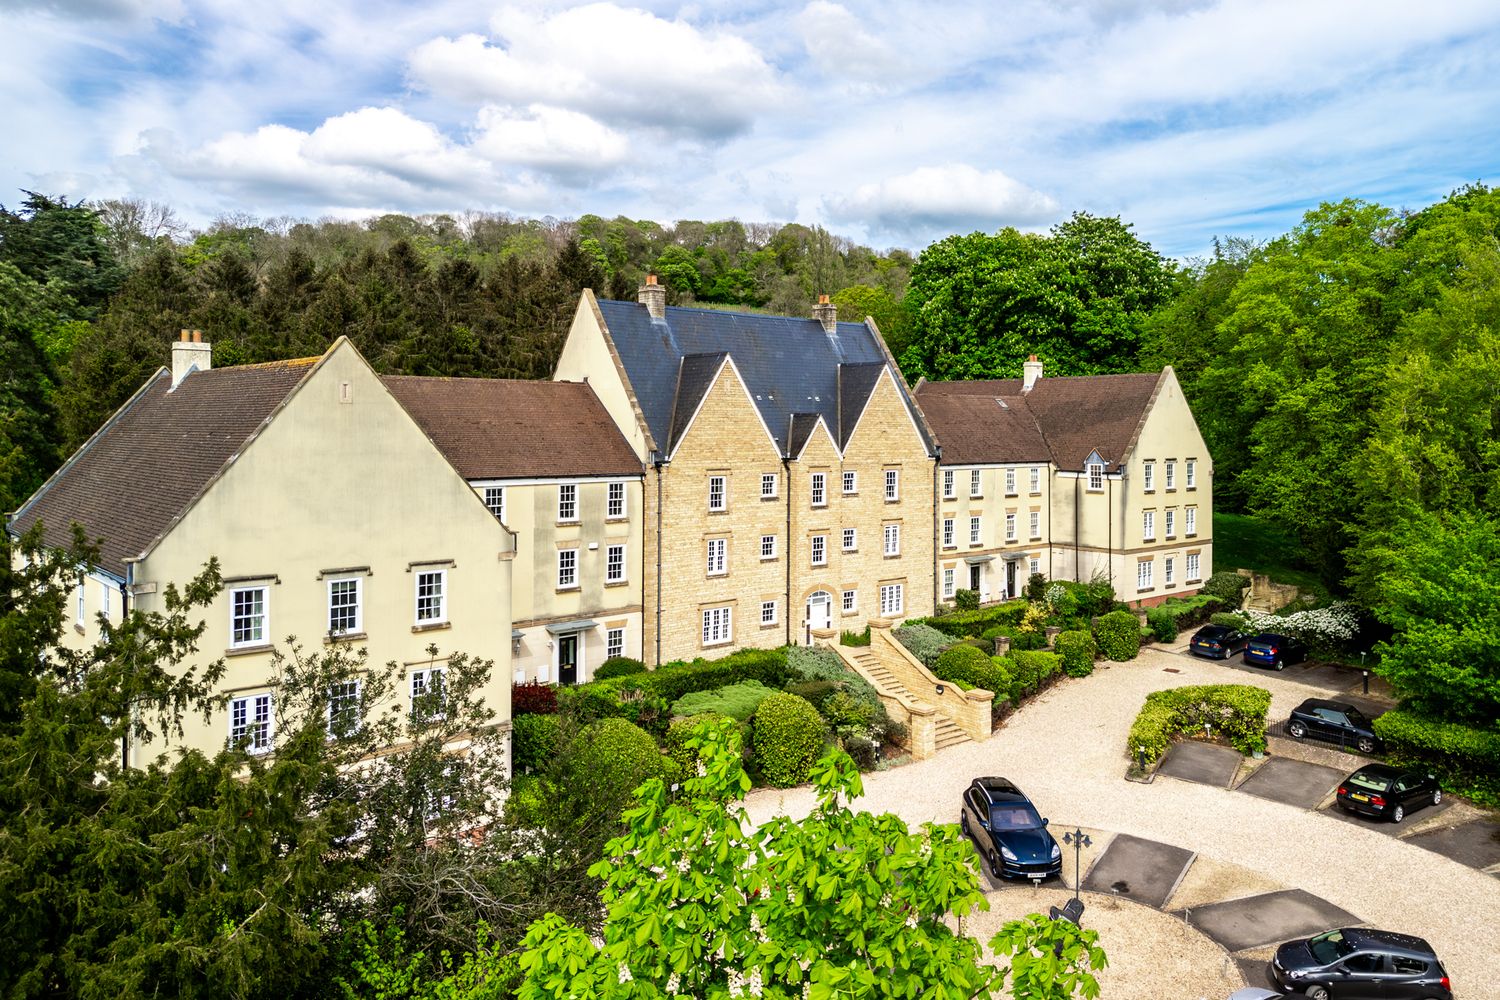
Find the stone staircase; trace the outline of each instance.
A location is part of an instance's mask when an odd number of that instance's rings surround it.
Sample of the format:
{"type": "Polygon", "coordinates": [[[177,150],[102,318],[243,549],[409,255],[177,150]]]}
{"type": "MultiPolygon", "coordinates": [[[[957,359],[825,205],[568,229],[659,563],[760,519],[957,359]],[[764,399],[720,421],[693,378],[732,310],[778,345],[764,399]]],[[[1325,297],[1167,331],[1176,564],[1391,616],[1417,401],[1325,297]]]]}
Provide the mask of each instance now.
{"type": "Polygon", "coordinates": [[[837,633],[815,634],[823,644],[837,653],[848,666],[872,684],[892,718],[907,725],[909,733],[909,747],[916,758],[923,759],[944,749],[989,736],[990,695],[983,692],[964,692],[951,685],[940,682],[895,639],[886,621],[872,620],[871,643],[868,647],[844,647],[837,642],[837,633]]]}

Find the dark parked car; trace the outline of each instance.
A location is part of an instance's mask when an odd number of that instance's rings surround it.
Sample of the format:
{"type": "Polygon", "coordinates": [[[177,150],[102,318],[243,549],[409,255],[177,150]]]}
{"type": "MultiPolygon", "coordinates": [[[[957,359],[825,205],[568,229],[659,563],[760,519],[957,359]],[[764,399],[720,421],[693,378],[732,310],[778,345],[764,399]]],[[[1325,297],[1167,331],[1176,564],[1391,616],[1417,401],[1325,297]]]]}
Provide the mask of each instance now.
{"type": "Polygon", "coordinates": [[[1061,849],[1047,829],[1048,821],[1040,816],[1031,802],[1013,783],[1002,777],[975,778],[963,795],[961,825],[965,834],[974,839],[994,876],[1004,878],[1026,878],[1036,882],[1061,875],[1061,849]]]}
{"type": "Polygon", "coordinates": [[[1381,746],[1381,742],[1374,732],[1371,721],[1353,705],[1320,699],[1307,699],[1292,711],[1287,727],[1288,734],[1297,739],[1308,737],[1335,743],[1343,747],[1354,747],[1363,753],[1372,753],[1381,746]]]}
{"type": "Polygon", "coordinates": [[[1297,664],[1307,660],[1307,647],[1302,641],[1285,635],[1273,633],[1262,633],[1248,639],[1244,649],[1244,662],[1267,666],[1280,670],[1289,664],[1297,664]]]}
{"type": "Polygon", "coordinates": [[[1272,977],[1283,990],[1318,1000],[1345,999],[1356,1000],[1452,1000],[1450,980],[1431,947],[1422,938],[1385,931],[1355,928],[1331,930],[1317,936],[1280,945],[1271,964],[1272,977]]]}
{"type": "Polygon", "coordinates": [[[1214,659],[1226,659],[1230,656],[1245,649],[1247,637],[1244,633],[1226,626],[1209,624],[1199,629],[1194,635],[1190,643],[1190,650],[1193,654],[1214,659]]]}
{"type": "Polygon", "coordinates": [[[1421,769],[1399,768],[1384,764],[1371,764],[1357,770],[1340,783],[1337,793],[1337,804],[1344,810],[1378,818],[1389,818],[1392,822],[1400,823],[1408,812],[1430,805],[1436,806],[1441,803],[1442,792],[1435,776],[1421,769]]]}

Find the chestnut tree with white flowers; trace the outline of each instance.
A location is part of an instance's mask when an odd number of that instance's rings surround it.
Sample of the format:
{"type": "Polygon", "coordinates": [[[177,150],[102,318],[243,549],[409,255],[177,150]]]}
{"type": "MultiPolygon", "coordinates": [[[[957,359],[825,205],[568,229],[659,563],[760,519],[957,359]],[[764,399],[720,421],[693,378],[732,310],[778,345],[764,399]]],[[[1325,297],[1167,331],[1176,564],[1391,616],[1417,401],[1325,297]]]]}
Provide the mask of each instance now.
{"type": "Polygon", "coordinates": [[[638,804],[625,814],[626,833],[610,842],[592,873],[603,879],[607,917],[600,940],[552,914],[533,924],[523,944],[521,1000],[658,998],[945,998],[956,1000],[997,995],[1036,1000],[1099,996],[1095,972],[1107,964],[1094,932],[1037,915],[1007,924],[989,946],[1009,964],[988,962],[979,941],[964,933],[964,918],[987,905],[980,888],[977,856],[954,825],[925,824],[915,833],[894,815],[853,811],[848,803],[863,792],[853,760],[839,750],[828,753],[812,769],[817,807],[802,821],[779,817],[753,829],[738,802],[751,785],[741,765],[739,736],[732,723],[701,724],[688,744],[699,756],[695,771],[676,796],[657,778],[637,790],[638,804]]]}

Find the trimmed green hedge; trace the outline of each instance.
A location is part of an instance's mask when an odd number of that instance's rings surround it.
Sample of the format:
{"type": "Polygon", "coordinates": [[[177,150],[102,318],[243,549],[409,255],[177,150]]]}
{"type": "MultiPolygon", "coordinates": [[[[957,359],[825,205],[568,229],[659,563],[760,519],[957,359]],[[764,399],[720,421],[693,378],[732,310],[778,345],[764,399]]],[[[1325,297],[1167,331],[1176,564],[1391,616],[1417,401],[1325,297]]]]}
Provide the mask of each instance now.
{"type": "Polygon", "coordinates": [[[529,773],[538,771],[556,756],[560,739],[560,721],[557,715],[526,714],[515,716],[512,721],[512,763],[516,773],[529,773]]]}
{"type": "Polygon", "coordinates": [[[828,741],[825,722],[811,703],[795,695],[779,693],[770,696],[763,701],[751,719],[751,730],[754,759],[765,781],[777,787],[789,787],[806,782],[811,767],[828,741]]]}
{"type": "Polygon", "coordinates": [[[1061,658],[1064,672],[1073,677],[1083,677],[1092,674],[1097,653],[1097,646],[1091,634],[1086,631],[1064,631],[1057,636],[1055,647],[1056,651],[1061,658]]]}
{"type": "Polygon", "coordinates": [[[623,656],[617,656],[606,659],[594,673],[594,680],[603,680],[618,677],[634,675],[646,672],[646,668],[643,662],[634,658],[623,656]]]}
{"type": "Polygon", "coordinates": [[[750,650],[738,651],[718,660],[681,661],[665,664],[652,671],[598,680],[586,684],[558,689],[558,708],[581,722],[613,717],[626,718],[664,733],[667,720],[667,706],[690,693],[718,688],[753,680],[773,689],[782,689],[792,678],[785,650],[750,650]]]}
{"type": "Polygon", "coordinates": [[[1113,611],[1101,617],[1094,631],[1094,636],[1101,654],[1111,661],[1129,661],[1138,655],[1141,636],[1139,622],[1135,615],[1126,611],[1113,611]]]}
{"type": "Polygon", "coordinates": [[[748,720],[764,699],[775,692],[757,681],[752,680],[707,691],[691,692],[672,704],[672,716],[692,716],[710,713],[727,716],[738,721],[748,720]]]}
{"type": "Polygon", "coordinates": [[[1249,630],[1248,619],[1241,614],[1233,612],[1218,612],[1211,615],[1209,623],[1227,627],[1242,631],[1249,630]]]}
{"type": "Polygon", "coordinates": [[[1035,693],[1044,683],[1060,673],[1062,665],[1062,659],[1058,654],[1040,651],[1012,651],[1005,659],[1013,680],[1014,697],[1016,701],[1021,697],[1035,693]]]}
{"type": "Polygon", "coordinates": [[[1396,763],[1427,766],[1441,775],[1445,786],[1458,788],[1471,797],[1491,805],[1500,805],[1500,733],[1435,719],[1403,709],[1395,709],[1374,719],[1374,730],[1385,744],[1388,756],[1396,763]]]}
{"type": "Polygon", "coordinates": [[[1177,618],[1163,606],[1149,608],[1147,615],[1147,626],[1156,642],[1169,643],[1176,639],[1179,632],[1177,618]]]}
{"type": "Polygon", "coordinates": [[[1198,685],[1158,691],[1148,695],[1144,705],[1131,727],[1126,750],[1132,761],[1143,756],[1148,766],[1157,763],[1178,735],[1202,735],[1205,722],[1209,724],[1213,733],[1224,735],[1242,754],[1265,750],[1266,744],[1266,719],[1271,699],[1269,691],[1248,685],[1198,685]]]}
{"type": "Polygon", "coordinates": [[[928,625],[953,638],[978,637],[987,629],[997,625],[1012,628],[1019,626],[1029,603],[1022,598],[991,607],[974,610],[966,610],[920,620],[922,624],[928,625]]]}
{"type": "Polygon", "coordinates": [[[982,686],[981,682],[976,679],[977,675],[988,669],[992,658],[978,648],[968,644],[957,644],[941,654],[931,668],[934,675],[940,679],[962,684],[972,687],[982,686]]]}
{"type": "Polygon", "coordinates": [[[611,718],[598,721],[585,728],[564,752],[574,759],[572,773],[589,775],[590,784],[627,793],[653,777],[667,778],[675,769],[668,758],[663,755],[652,736],[639,727],[622,718],[611,718]]]}

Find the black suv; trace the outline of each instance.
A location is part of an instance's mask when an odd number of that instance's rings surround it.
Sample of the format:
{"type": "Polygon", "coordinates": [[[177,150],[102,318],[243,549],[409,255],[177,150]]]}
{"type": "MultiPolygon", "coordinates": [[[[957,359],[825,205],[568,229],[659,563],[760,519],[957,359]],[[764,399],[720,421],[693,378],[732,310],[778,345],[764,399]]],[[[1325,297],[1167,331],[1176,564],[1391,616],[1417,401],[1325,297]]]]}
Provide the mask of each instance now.
{"type": "Polygon", "coordinates": [[[1450,981],[1437,956],[1425,940],[1409,935],[1370,929],[1351,928],[1331,930],[1311,938],[1280,945],[1271,964],[1271,975],[1281,989],[1317,1000],[1335,998],[1355,1000],[1452,1000],[1450,981]]]}
{"type": "Polygon", "coordinates": [[[1038,883],[1045,879],[1061,876],[1061,849],[1047,829],[1048,820],[1041,817],[1028,798],[1010,781],[1002,777],[975,778],[964,794],[961,812],[961,825],[964,833],[975,840],[993,875],[1000,878],[1026,878],[1038,883]]]}
{"type": "Polygon", "coordinates": [[[1339,744],[1341,748],[1355,747],[1362,753],[1374,753],[1382,744],[1375,734],[1371,721],[1360,712],[1358,708],[1350,704],[1319,699],[1307,699],[1292,711],[1287,727],[1288,734],[1295,739],[1309,737],[1339,744]]]}

